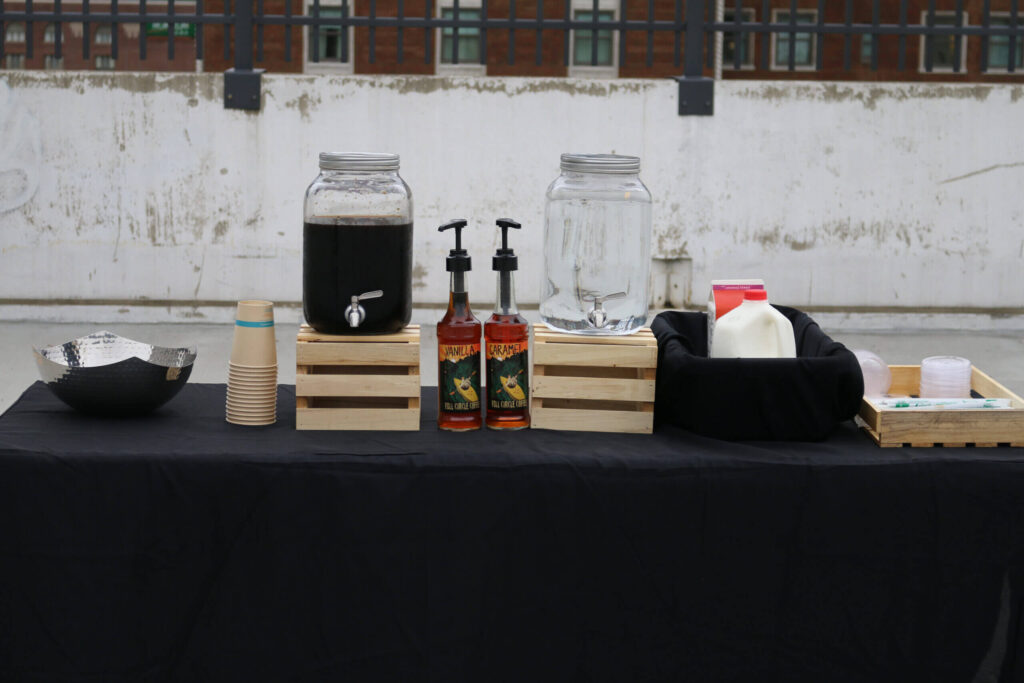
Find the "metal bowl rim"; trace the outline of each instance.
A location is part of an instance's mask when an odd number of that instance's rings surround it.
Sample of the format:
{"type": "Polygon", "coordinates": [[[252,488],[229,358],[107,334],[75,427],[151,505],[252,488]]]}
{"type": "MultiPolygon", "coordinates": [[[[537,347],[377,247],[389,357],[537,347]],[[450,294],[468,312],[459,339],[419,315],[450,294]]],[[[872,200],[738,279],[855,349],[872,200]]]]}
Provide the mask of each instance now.
{"type": "Polygon", "coordinates": [[[165,364],[146,358],[139,357],[138,353],[134,353],[130,356],[95,365],[77,366],[76,369],[107,367],[135,358],[143,362],[159,367],[172,368],[184,368],[192,365],[197,357],[197,346],[177,347],[163,347],[135,340],[105,330],[101,330],[90,334],[69,340],[61,344],[50,345],[39,348],[33,347],[34,353],[43,360],[65,368],[76,367],[68,365],[61,350],[66,344],[81,343],[86,343],[98,337],[110,337],[137,345],[139,344],[149,347],[152,356],[153,352],[165,352],[169,354],[175,354],[184,353],[180,363],[165,364]],[[59,359],[52,356],[60,356],[59,359]]]}

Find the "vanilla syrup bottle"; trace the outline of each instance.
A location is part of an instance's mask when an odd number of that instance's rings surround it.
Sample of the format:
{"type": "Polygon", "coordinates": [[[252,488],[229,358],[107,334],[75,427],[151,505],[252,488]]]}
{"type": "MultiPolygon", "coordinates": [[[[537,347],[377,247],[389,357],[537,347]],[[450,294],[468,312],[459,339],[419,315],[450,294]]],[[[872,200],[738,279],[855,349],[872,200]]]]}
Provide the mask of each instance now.
{"type": "Polygon", "coordinates": [[[521,229],[520,223],[505,218],[495,221],[502,231],[502,246],[492,259],[492,267],[497,273],[497,294],[494,312],[484,325],[487,374],[487,401],[486,422],[487,428],[503,430],[523,429],[530,425],[529,396],[529,323],[519,313],[515,302],[513,273],[519,266],[513,250],[508,247],[508,229],[521,229]]]}
{"type": "Polygon", "coordinates": [[[481,379],[481,322],[471,313],[465,275],[471,268],[471,259],[461,245],[461,230],[467,226],[467,220],[457,219],[440,226],[438,231],[455,230],[456,246],[446,259],[446,270],[451,273],[449,306],[445,315],[437,325],[438,358],[439,364],[438,387],[438,425],[440,429],[455,431],[479,430],[482,426],[481,379]]]}

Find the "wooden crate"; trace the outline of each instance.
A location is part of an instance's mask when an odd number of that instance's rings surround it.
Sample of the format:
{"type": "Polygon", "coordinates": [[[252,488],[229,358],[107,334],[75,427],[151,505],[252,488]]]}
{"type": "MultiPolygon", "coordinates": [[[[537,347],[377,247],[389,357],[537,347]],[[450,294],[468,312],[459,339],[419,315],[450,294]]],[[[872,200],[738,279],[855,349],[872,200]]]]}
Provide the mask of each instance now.
{"type": "Polygon", "coordinates": [[[628,336],[600,337],[567,334],[550,329],[544,324],[535,326],[531,420],[532,428],[603,432],[648,433],[653,432],[653,423],[657,358],[657,341],[648,327],[628,336]]]}
{"type": "Polygon", "coordinates": [[[418,430],[420,423],[420,373],[419,366],[420,332],[418,325],[411,325],[396,334],[364,336],[344,336],[320,334],[307,325],[302,325],[297,338],[296,415],[296,428],[300,430],[418,430]]]}
{"type": "MultiPolygon", "coordinates": [[[[993,447],[1003,445],[1024,447],[1024,400],[982,371],[972,367],[972,390],[983,398],[1009,398],[1013,407],[1007,410],[987,409],[965,410],[881,409],[869,397],[862,400],[858,422],[880,447],[931,447],[935,446],[960,447],[971,445],[975,447],[993,447]]],[[[891,396],[906,396],[917,395],[920,382],[920,366],[914,365],[890,366],[893,381],[890,391],[891,396]]]]}

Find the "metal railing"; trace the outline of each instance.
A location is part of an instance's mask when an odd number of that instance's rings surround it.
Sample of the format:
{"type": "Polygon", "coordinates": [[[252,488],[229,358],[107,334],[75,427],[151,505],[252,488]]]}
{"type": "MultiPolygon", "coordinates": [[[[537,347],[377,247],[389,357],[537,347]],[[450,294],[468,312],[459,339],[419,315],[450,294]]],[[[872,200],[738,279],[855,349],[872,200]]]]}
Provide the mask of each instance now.
{"type": "MultiPolygon", "coordinates": [[[[488,36],[500,31],[507,36],[507,64],[516,64],[516,33],[535,35],[534,63],[542,65],[544,40],[553,33],[561,34],[563,66],[568,67],[575,56],[570,54],[570,35],[590,37],[590,64],[598,65],[598,35],[617,35],[618,68],[626,66],[630,57],[626,36],[645,36],[644,66],[654,66],[656,34],[670,34],[672,43],[671,67],[679,72],[679,115],[712,115],[714,83],[706,74],[715,65],[715,40],[727,35],[736,40],[731,61],[735,70],[754,62],[754,68],[794,70],[798,69],[798,41],[814,45],[814,69],[822,70],[827,36],[843,37],[842,69],[850,71],[853,36],[872,36],[869,60],[871,70],[879,70],[879,36],[898,36],[896,71],[907,69],[908,37],[924,36],[923,71],[933,71],[936,39],[953,37],[952,73],[960,73],[965,40],[970,36],[981,40],[981,72],[987,71],[991,40],[1005,38],[1008,74],[1018,72],[1018,45],[1024,44],[1024,23],[1019,19],[1018,0],[1010,0],[1004,23],[993,23],[992,0],[983,0],[981,23],[967,24],[963,0],[956,0],[953,9],[940,13],[934,0],[925,0],[924,23],[911,23],[909,0],[899,0],[897,23],[881,23],[882,0],[872,0],[870,21],[855,21],[854,0],[817,0],[816,8],[794,0],[724,0],[648,0],[646,19],[630,19],[626,0],[618,0],[614,18],[600,17],[609,8],[594,0],[587,19],[573,18],[573,0],[557,0],[563,17],[545,17],[545,0],[530,0],[535,7],[534,17],[517,17],[516,0],[510,0],[508,16],[492,16],[485,0],[476,8],[460,8],[459,0],[451,0],[451,17],[435,16],[435,0],[426,0],[423,15],[406,14],[403,0],[398,0],[395,16],[377,15],[377,0],[369,0],[369,15],[353,16],[344,0],[337,15],[326,15],[320,0],[314,0],[309,14],[293,14],[288,0],[283,14],[264,13],[265,0],[225,0],[222,12],[205,12],[203,0],[196,0],[191,12],[176,11],[175,0],[165,0],[160,11],[147,11],[147,0],[133,2],[137,9],[127,11],[111,0],[103,12],[90,7],[90,0],[69,3],[53,0],[49,9],[38,9],[39,2],[22,0],[20,9],[9,9],[10,0],[0,0],[0,55],[5,54],[5,28],[15,21],[25,24],[25,53],[29,59],[34,53],[33,26],[41,22],[49,24],[81,23],[84,27],[83,58],[90,58],[90,25],[162,22],[168,24],[167,56],[175,59],[175,26],[194,26],[196,58],[203,59],[204,29],[223,31],[224,60],[235,65],[225,73],[225,107],[245,109],[260,109],[260,70],[254,65],[264,60],[264,30],[271,26],[284,27],[284,62],[292,59],[294,31],[309,27],[313,63],[319,60],[320,29],[337,29],[343,55],[349,54],[349,28],[367,28],[368,62],[376,63],[378,50],[377,28],[397,28],[396,56],[398,66],[406,62],[406,35],[422,31],[425,64],[434,62],[435,31],[450,29],[451,63],[459,64],[460,34],[467,30],[478,30],[479,64],[489,64],[488,36]],[[744,57],[738,46],[752,36],[762,36],[758,58],[744,57]],[[770,54],[770,36],[787,39],[783,63],[770,54]],[[826,9],[835,12],[836,5],[843,8],[843,22],[826,22],[826,9]],[[760,10],[759,21],[744,20],[745,11],[760,10]],[[785,21],[772,21],[772,11],[789,13],[785,21]],[[672,14],[672,19],[655,19],[656,9],[672,14]],[[948,13],[953,24],[941,25],[937,18],[948,13]],[[799,16],[814,13],[814,22],[801,21],[799,16]],[[727,11],[733,15],[728,21],[721,17],[727,11]]],[[[147,59],[146,30],[139,30],[139,57],[147,59]]],[[[62,58],[62,30],[56,30],[54,52],[56,59],[62,58]]],[[[113,30],[112,57],[117,60],[119,44],[118,31],[113,30]]]]}

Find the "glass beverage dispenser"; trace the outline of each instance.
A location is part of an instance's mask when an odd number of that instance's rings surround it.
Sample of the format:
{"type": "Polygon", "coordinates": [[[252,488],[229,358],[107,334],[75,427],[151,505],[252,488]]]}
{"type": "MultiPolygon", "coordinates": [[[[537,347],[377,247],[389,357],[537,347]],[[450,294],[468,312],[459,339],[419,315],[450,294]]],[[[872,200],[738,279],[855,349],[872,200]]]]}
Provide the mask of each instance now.
{"type": "Polygon", "coordinates": [[[399,156],[394,154],[320,153],[320,173],[306,191],[304,207],[303,300],[306,322],[322,333],[348,335],[394,333],[406,326],[411,317],[413,213],[411,191],[399,175],[399,156]]]}
{"type": "Polygon", "coordinates": [[[634,332],[646,324],[650,297],[651,219],[651,195],[639,178],[640,158],[616,155],[562,154],[561,175],[547,188],[545,218],[544,278],[540,296],[540,316],[550,327],[566,332],[594,335],[622,335],[634,332]]]}

